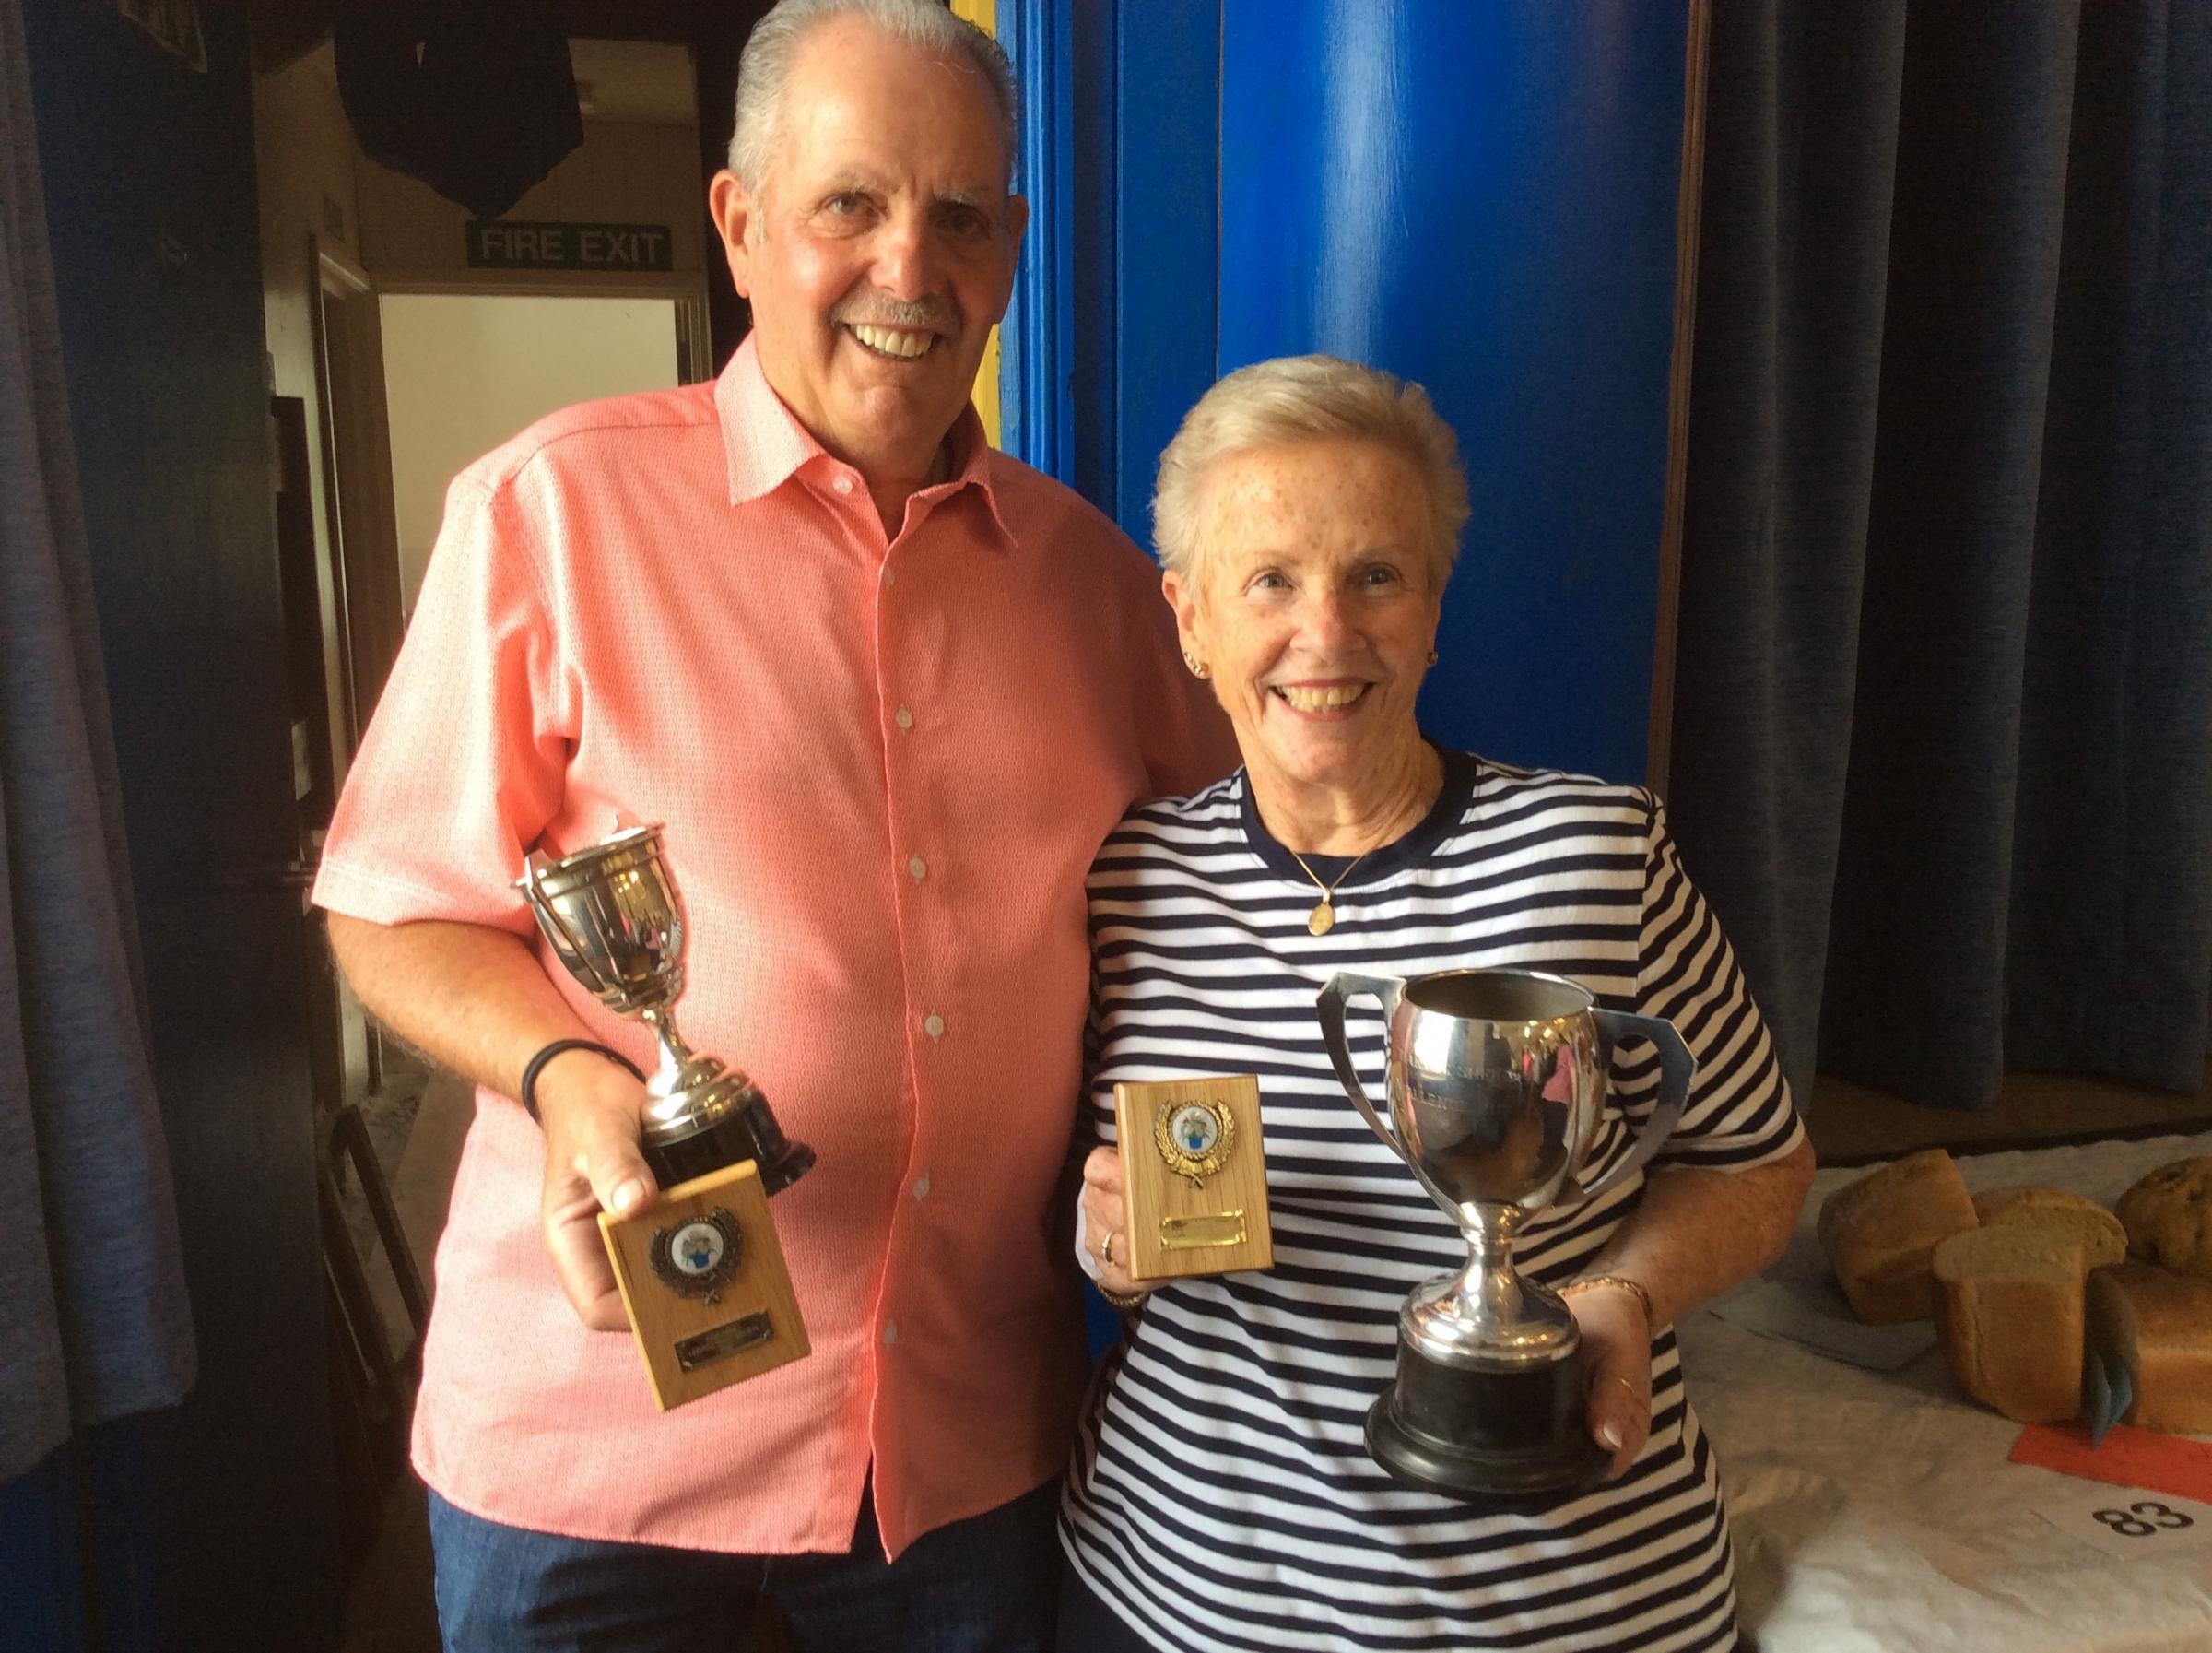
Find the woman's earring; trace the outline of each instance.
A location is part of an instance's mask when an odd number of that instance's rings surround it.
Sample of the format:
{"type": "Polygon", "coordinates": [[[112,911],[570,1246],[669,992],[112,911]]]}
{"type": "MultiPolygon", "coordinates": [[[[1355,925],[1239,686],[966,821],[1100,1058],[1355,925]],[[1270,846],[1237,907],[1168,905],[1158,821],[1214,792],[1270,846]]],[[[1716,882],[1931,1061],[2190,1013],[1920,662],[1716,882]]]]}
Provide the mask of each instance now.
{"type": "Polygon", "coordinates": [[[1427,665],[1432,667],[1439,662],[1439,655],[1436,650],[1432,649],[1427,655],[1427,665]]]}
{"type": "Polygon", "coordinates": [[[1209,668],[1192,654],[1186,651],[1183,655],[1187,667],[1195,678],[1203,679],[1209,676],[1209,668]]]}

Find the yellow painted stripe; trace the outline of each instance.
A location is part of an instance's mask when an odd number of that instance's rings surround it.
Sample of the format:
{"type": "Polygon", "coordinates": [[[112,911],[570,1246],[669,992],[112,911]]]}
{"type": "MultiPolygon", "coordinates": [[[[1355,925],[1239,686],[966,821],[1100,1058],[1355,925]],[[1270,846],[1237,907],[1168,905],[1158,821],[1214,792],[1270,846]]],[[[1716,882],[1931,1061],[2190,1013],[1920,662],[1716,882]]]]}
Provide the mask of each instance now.
{"type": "MultiPolygon", "coordinates": [[[[1000,395],[1001,349],[999,329],[994,325],[979,367],[972,398],[990,442],[995,446],[1000,444],[1002,430],[1000,395]]],[[[958,16],[995,35],[995,0],[952,0],[951,9],[958,16]]]]}

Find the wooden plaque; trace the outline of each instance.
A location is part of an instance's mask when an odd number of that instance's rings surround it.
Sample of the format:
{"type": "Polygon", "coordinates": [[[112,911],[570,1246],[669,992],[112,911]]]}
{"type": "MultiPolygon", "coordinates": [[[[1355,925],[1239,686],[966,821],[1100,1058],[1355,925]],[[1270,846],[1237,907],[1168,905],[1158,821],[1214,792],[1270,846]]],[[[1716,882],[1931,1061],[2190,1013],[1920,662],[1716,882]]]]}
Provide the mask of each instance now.
{"type": "Polygon", "coordinates": [[[747,1160],[675,1186],[647,1210],[622,1220],[603,1211],[598,1221],[659,1408],[664,1411],[807,1355],[809,1347],[757,1167],[747,1160]]]}
{"type": "Polygon", "coordinates": [[[1114,1095],[1131,1252],[1124,1271],[1140,1281],[1269,1269],[1273,1261],[1257,1080],[1249,1074],[1186,1080],[1116,1084],[1114,1095]]]}

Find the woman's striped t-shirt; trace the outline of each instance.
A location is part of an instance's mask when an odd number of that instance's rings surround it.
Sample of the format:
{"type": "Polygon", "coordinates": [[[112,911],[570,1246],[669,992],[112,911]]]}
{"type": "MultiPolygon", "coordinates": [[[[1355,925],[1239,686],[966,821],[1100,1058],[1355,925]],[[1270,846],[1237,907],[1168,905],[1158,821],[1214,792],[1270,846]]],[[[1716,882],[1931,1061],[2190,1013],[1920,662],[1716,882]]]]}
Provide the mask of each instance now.
{"type": "MultiPolygon", "coordinates": [[[[1534,1514],[1489,1514],[1393,1482],[1364,1450],[1361,1421],[1394,1370],[1398,1307],[1415,1284],[1465,1264],[1461,1234],[1346,1100],[1320,1036],[1314,995],[1335,970],[1402,975],[1475,966],[1535,968],[1580,980],[1610,1006],[1673,1020],[1700,1064],[1688,1109],[1659,1163],[1728,1171],[1783,1157],[1802,1136],[1784,1081],[1727,943],[1681,868],[1656,801],[1645,791],[1453,754],[1439,803],[1408,836],[1357,863],[1335,893],[1336,925],[1322,938],[1307,931],[1317,890],[1257,819],[1241,773],[1194,797],[1140,806],[1102,846],[1088,886],[1096,974],[1088,1128],[1113,1141],[1112,1084],[1248,1071],[1259,1077],[1275,1257],[1273,1269],[1175,1283],[1154,1292],[1092,1392],[1064,1502],[1063,1541],[1079,1576],[1131,1628],[1167,1649],[1700,1649],[1735,1647],[1732,1560],[1713,1456],[1684,1396],[1671,1328],[1656,1337],[1651,1439],[1624,1478],[1534,1514]]],[[[1522,1271],[1556,1283],[1582,1270],[1641,1199],[1641,1174],[1597,1199],[1532,1221],[1515,1248],[1522,1271]]],[[[1641,1041],[1619,1049],[1587,1181],[1625,1153],[1656,1094],[1656,1057],[1641,1041]]],[[[1351,1005],[1352,1051],[1371,1098],[1383,1095],[1382,1019],[1371,1000],[1351,1005]]]]}

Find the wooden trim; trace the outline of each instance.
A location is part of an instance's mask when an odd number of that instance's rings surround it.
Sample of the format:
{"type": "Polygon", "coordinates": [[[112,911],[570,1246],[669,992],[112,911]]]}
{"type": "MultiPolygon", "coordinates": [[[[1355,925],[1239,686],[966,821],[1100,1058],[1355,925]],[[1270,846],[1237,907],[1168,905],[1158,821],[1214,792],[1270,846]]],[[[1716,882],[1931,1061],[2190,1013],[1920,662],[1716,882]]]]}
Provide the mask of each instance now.
{"type": "Polygon", "coordinates": [[[1664,794],[1671,767],[1673,714],[1700,238],[1712,0],[1690,0],[1686,47],[1684,125],[1677,201],[1677,261],[1668,412],[1668,458],[1662,530],[1647,753],[1646,784],[1664,794]]]}

